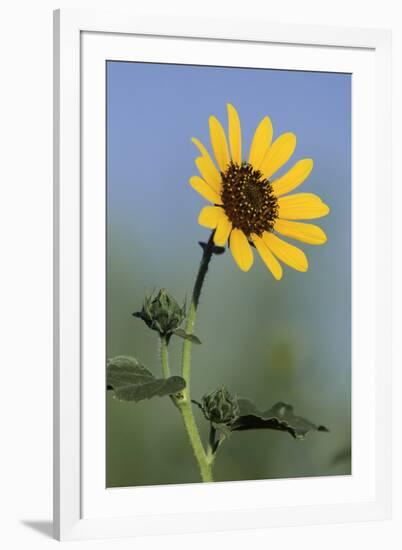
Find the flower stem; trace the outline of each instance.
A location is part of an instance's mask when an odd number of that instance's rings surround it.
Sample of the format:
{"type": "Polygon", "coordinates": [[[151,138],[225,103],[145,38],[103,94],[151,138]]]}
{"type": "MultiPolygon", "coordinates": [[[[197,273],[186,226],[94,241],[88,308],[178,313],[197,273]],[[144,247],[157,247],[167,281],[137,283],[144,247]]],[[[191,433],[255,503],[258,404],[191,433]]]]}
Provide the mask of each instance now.
{"type": "MultiPolygon", "coordinates": [[[[188,334],[193,334],[198,306],[202,288],[213,252],[214,245],[213,242],[213,234],[212,232],[208,242],[205,246],[193,290],[192,297],[186,324],[185,331],[188,334]]],[[[187,397],[189,397],[190,391],[191,350],[192,346],[191,340],[186,339],[183,344],[182,365],[182,375],[186,382],[186,391],[187,397]]]]}
{"type": "Polygon", "coordinates": [[[161,361],[163,374],[165,378],[169,378],[171,374],[170,372],[169,361],[168,348],[168,344],[166,336],[161,336],[161,361]]]}
{"type": "MultiPolygon", "coordinates": [[[[200,470],[202,481],[205,482],[213,481],[211,464],[209,458],[205,452],[194,416],[191,403],[190,390],[191,354],[192,344],[191,340],[184,340],[182,356],[182,375],[186,383],[186,387],[183,394],[183,399],[176,402],[181,413],[192,448],[200,470]]],[[[202,288],[211,258],[213,254],[213,232],[205,246],[193,290],[192,297],[185,328],[187,334],[193,334],[197,310],[202,288]]]]}
{"type": "Polygon", "coordinates": [[[176,403],[181,413],[191,446],[200,470],[201,476],[203,482],[212,482],[213,481],[212,469],[204,449],[195,420],[190,402],[185,399],[176,403]]]}

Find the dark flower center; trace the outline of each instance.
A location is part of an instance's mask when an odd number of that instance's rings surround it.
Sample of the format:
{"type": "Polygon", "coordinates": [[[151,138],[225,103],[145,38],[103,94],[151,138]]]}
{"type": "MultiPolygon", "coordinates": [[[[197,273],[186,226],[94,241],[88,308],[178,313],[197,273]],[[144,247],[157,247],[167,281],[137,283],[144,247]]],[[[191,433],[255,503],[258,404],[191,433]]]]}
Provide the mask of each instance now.
{"type": "Polygon", "coordinates": [[[225,212],[234,227],[243,231],[248,238],[253,232],[261,237],[264,231],[272,232],[278,215],[278,202],[276,197],[273,192],[272,186],[269,180],[264,179],[262,174],[259,170],[255,170],[249,163],[244,162],[240,165],[232,161],[224,173],[221,173],[222,181],[222,191],[221,196],[225,212]]]}

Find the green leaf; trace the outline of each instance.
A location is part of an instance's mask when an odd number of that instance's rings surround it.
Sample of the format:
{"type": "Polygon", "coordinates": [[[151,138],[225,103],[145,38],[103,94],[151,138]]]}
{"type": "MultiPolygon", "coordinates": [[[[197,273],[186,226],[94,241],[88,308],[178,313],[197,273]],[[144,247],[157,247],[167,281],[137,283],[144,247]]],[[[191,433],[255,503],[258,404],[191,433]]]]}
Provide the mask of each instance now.
{"type": "Polygon", "coordinates": [[[172,376],[166,379],[162,378],[158,379],[143,365],[134,358],[125,356],[118,356],[107,361],[107,388],[111,387],[114,391],[117,398],[126,401],[133,401],[137,402],[145,399],[149,399],[155,396],[162,396],[169,395],[181,392],[185,387],[185,382],[183,378],[176,376],[172,376]]]}
{"type": "Polygon", "coordinates": [[[200,339],[196,336],[192,334],[187,334],[183,329],[179,328],[175,330],[174,329],[173,334],[182,338],[190,341],[195,344],[200,345],[201,343],[200,339]]]}
{"type": "Polygon", "coordinates": [[[245,399],[239,399],[238,402],[240,408],[240,412],[239,416],[230,427],[232,431],[241,431],[253,429],[270,429],[288,432],[292,436],[297,439],[303,439],[309,431],[318,431],[327,432],[329,431],[325,426],[317,425],[302,417],[294,415],[292,406],[281,402],[278,403],[266,411],[262,412],[250,401],[245,399]]]}

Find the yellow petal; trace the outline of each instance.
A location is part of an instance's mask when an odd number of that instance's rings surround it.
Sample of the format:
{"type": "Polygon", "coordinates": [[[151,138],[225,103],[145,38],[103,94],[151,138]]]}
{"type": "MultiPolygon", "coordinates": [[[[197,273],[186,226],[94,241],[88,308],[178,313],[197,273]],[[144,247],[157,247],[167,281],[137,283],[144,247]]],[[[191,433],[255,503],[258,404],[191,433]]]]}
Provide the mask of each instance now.
{"type": "MultiPolygon", "coordinates": [[[[212,186],[216,188],[217,190],[220,189],[221,181],[220,174],[215,165],[208,151],[201,141],[194,137],[190,139],[196,146],[199,150],[202,156],[205,160],[201,163],[203,168],[206,172],[206,176],[203,175],[204,179],[212,186]]],[[[196,162],[197,165],[197,159],[196,162]]]]}
{"type": "Polygon", "coordinates": [[[242,160],[241,145],[241,129],[239,116],[235,108],[231,104],[227,104],[228,118],[228,128],[229,140],[231,156],[232,160],[236,163],[241,164],[242,160]]]}
{"type": "Polygon", "coordinates": [[[225,214],[220,217],[214,236],[214,243],[218,246],[225,246],[232,230],[232,224],[225,214]]]}
{"type": "Polygon", "coordinates": [[[201,211],[199,215],[198,220],[199,224],[203,226],[211,229],[215,229],[219,222],[222,217],[226,217],[223,208],[215,206],[205,206],[201,211]]]}
{"type": "Polygon", "coordinates": [[[291,191],[292,191],[305,181],[311,172],[313,165],[313,159],[302,159],[295,164],[287,173],[272,182],[273,191],[276,196],[280,196],[291,191]]]}
{"type": "Polygon", "coordinates": [[[220,174],[213,163],[210,157],[199,157],[194,161],[203,179],[219,194],[221,190],[221,178],[220,174]]]}
{"type": "Polygon", "coordinates": [[[251,237],[256,248],[265,264],[271,272],[275,279],[279,280],[282,278],[283,272],[282,267],[278,261],[266,245],[262,238],[261,238],[256,235],[252,235],[251,237]]]}
{"type": "Polygon", "coordinates": [[[271,233],[265,232],[262,237],[266,245],[277,258],[289,266],[299,271],[305,272],[308,268],[308,261],[306,256],[302,250],[284,241],[271,233]]]}
{"type": "Polygon", "coordinates": [[[191,140],[196,146],[199,150],[202,156],[208,157],[210,156],[208,151],[201,141],[194,137],[192,137],[191,140]]]}
{"type": "Polygon", "coordinates": [[[210,137],[213,151],[218,165],[221,171],[224,172],[226,169],[230,161],[229,151],[224,130],[221,124],[217,118],[212,115],[209,119],[210,137]]]}
{"type": "Polygon", "coordinates": [[[197,176],[192,176],[189,181],[190,185],[202,196],[207,200],[212,203],[217,204],[223,204],[219,194],[213,189],[201,178],[197,176]]]}
{"type": "Polygon", "coordinates": [[[278,208],[279,206],[278,214],[280,218],[292,220],[320,218],[327,215],[330,211],[329,207],[324,203],[321,200],[317,195],[309,193],[301,193],[278,198],[278,208]]]}
{"type": "Polygon", "coordinates": [[[259,168],[264,157],[268,149],[271,144],[273,133],[273,127],[270,118],[266,116],[262,119],[255,132],[250,150],[249,162],[255,169],[259,168]]]}
{"type": "Polygon", "coordinates": [[[230,248],[233,256],[236,262],[240,269],[244,271],[248,271],[251,267],[253,263],[253,254],[249,243],[245,235],[241,230],[237,229],[233,229],[230,235],[230,248]]]}
{"type": "Polygon", "coordinates": [[[289,132],[281,135],[276,139],[267,152],[264,157],[259,168],[261,171],[265,179],[268,179],[287,162],[294,152],[296,145],[296,136],[292,133],[289,132]]]}
{"type": "Polygon", "coordinates": [[[313,245],[319,245],[324,244],[327,240],[325,232],[319,227],[315,225],[278,219],[275,224],[275,230],[283,235],[293,239],[313,245]]]}

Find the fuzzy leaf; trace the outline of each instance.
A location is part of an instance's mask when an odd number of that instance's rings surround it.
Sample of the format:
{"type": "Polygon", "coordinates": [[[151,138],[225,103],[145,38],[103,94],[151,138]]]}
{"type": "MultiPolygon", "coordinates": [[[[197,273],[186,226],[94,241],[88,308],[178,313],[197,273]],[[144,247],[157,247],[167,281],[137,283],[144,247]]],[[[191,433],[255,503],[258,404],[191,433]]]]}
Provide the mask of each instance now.
{"type": "Polygon", "coordinates": [[[303,439],[309,431],[319,431],[326,432],[330,431],[325,426],[317,425],[302,417],[294,415],[292,406],[281,402],[277,403],[271,408],[263,412],[259,411],[255,405],[250,401],[245,399],[239,399],[238,402],[240,408],[240,412],[239,416],[231,426],[231,431],[241,431],[253,429],[270,429],[288,432],[292,436],[297,439],[303,439]]]}
{"type": "Polygon", "coordinates": [[[182,338],[190,341],[195,344],[200,345],[201,343],[200,339],[196,336],[193,334],[187,334],[183,329],[179,328],[175,330],[174,329],[173,334],[182,338]]]}
{"type": "Polygon", "coordinates": [[[123,356],[119,356],[108,360],[107,365],[107,388],[111,387],[118,399],[126,401],[133,401],[137,402],[145,399],[149,399],[155,396],[162,396],[174,394],[182,391],[185,387],[185,382],[183,378],[176,376],[172,376],[167,379],[161,378],[157,379],[147,368],[132,357],[123,356]]]}

